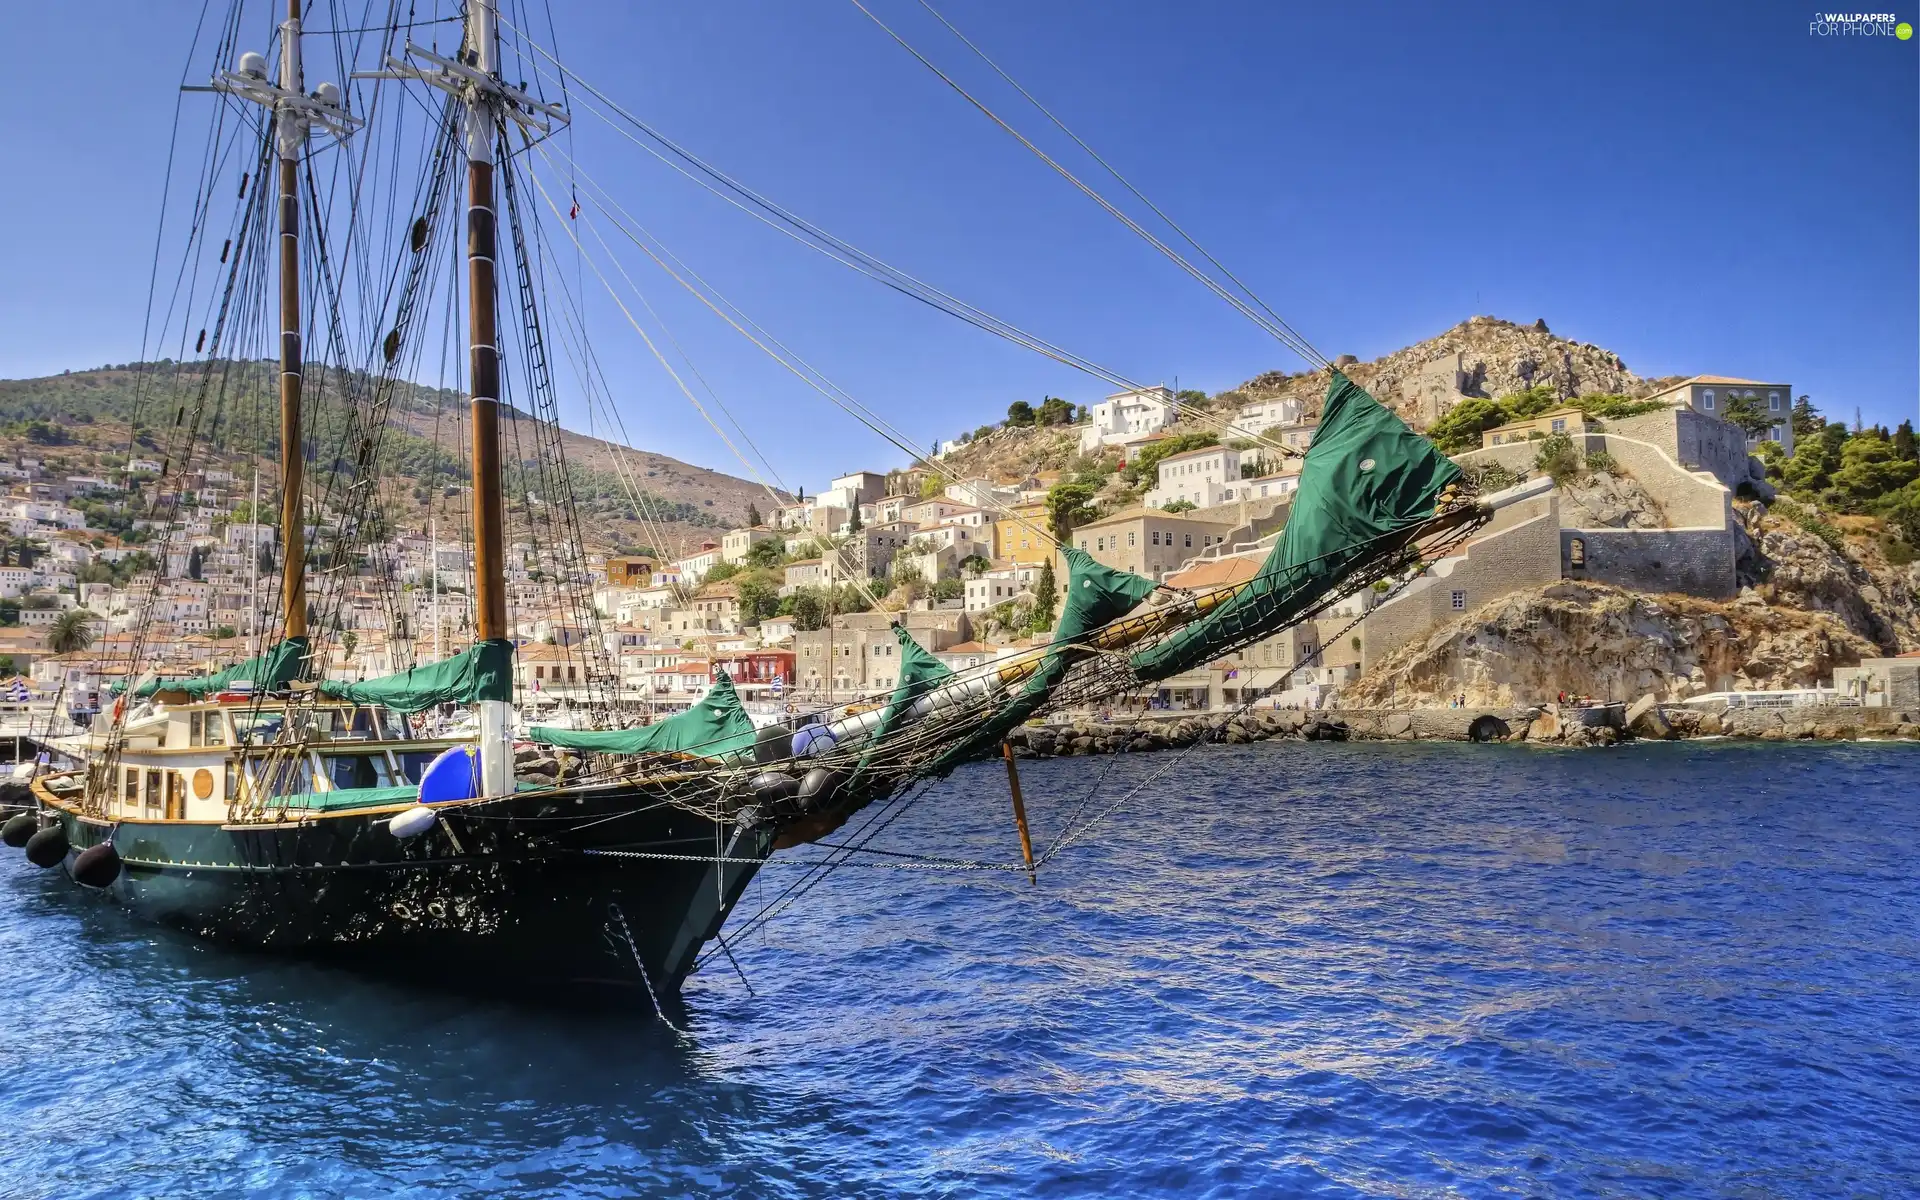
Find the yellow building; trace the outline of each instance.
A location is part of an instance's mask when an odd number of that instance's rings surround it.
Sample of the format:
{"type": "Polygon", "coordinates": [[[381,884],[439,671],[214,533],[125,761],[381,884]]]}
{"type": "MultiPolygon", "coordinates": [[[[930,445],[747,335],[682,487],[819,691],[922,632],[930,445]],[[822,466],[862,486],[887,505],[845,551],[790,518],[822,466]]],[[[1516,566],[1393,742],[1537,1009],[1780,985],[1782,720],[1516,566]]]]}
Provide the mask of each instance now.
{"type": "Polygon", "coordinates": [[[1588,429],[1588,419],[1584,411],[1575,407],[1564,407],[1543,413],[1536,417],[1499,426],[1482,434],[1482,448],[1527,441],[1556,434],[1564,434],[1574,437],[1583,435],[1588,429]]]}
{"type": "Polygon", "coordinates": [[[997,561],[1005,560],[1023,566],[1038,566],[1051,556],[1054,546],[1048,534],[1047,506],[1044,500],[1033,500],[1013,506],[1008,510],[1009,515],[994,522],[992,557],[997,561]]]}

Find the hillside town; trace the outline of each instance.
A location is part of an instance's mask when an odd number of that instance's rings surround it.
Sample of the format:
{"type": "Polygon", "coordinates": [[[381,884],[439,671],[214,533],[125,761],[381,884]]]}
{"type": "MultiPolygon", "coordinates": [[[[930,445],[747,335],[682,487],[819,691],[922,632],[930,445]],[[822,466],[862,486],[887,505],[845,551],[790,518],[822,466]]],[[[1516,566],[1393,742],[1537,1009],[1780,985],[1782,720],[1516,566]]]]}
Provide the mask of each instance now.
{"type": "MultiPolygon", "coordinates": [[[[1142,387],[1079,406],[1052,397],[948,443],[909,468],[849,470],[811,494],[768,494],[736,523],[668,553],[596,549],[570,565],[528,537],[507,552],[518,693],[535,712],[569,708],[600,687],[660,715],[695,704],[723,671],[762,712],[869,696],[896,683],[894,621],[951,668],[973,668],[1047,642],[1067,569],[1055,540],[1172,589],[1200,589],[1250,579],[1285,527],[1325,379],[1268,375],[1219,396],[1142,387]],[[556,572],[591,598],[590,612],[557,595],[556,572]]],[[[1846,558],[1846,539],[1780,493],[1809,457],[1795,430],[1834,442],[1789,383],[1715,374],[1641,382],[1611,354],[1478,317],[1440,339],[1373,364],[1342,364],[1438,443],[1485,491],[1536,483],[1458,552],[1402,580],[1350,596],[1284,634],[1165,682],[1137,700],[1144,709],[1203,713],[1248,703],[1310,709],[1342,703],[1533,703],[1593,682],[1478,660],[1422,676],[1414,660],[1461,622],[1563,583],[1807,614],[1803,638],[1825,648],[1787,656],[1758,652],[1600,682],[1603,688],[1676,700],[1727,691],[1844,689],[1861,703],[1906,703],[1919,638],[1898,519],[1879,539],[1881,579],[1846,558]],[[1805,543],[1841,564],[1822,601],[1766,560],[1805,543]],[[1801,524],[1767,523],[1768,504],[1801,524]]],[[[133,493],[150,500],[162,463],[130,456],[122,471],[62,476],[27,452],[1,464],[9,537],[0,578],[0,674],[19,674],[84,718],[139,647],[146,670],[190,675],[257,653],[262,590],[279,555],[277,516],[256,510],[248,480],[214,467],[182,477],[166,526],[131,516],[133,493]],[[86,628],[85,648],[61,651],[49,633],[61,621],[86,628]]],[[[435,529],[395,532],[340,585],[329,676],[371,679],[452,652],[471,640],[470,550],[435,529]]],[[[1875,458],[1890,494],[1920,474],[1908,425],[1875,458]]],[[[318,545],[339,514],[313,513],[308,540],[318,545]]]]}

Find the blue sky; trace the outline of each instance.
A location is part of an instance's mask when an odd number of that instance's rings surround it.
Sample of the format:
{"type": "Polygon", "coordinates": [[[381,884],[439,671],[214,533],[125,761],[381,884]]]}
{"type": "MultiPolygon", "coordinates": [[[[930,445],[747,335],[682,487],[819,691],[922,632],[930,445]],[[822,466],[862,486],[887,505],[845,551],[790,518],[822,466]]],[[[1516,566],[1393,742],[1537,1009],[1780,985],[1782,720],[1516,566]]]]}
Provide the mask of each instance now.
{"type": "MultiPolygon", "coordinates": [[[[1920,369],[1920,39],[1812,37],[1806,4],[1301,5],[1215,0],[1188,3],[947,0],[942,9],[1324,351],[1372,357],[1434,334],[1475,313],[1549,322],[1556,333],[1613,348],[1640,375],[1710,372],[1788,381],[1832,413],[1892,423],[1915,415],[1920,369]]],[[[577,72],[724,169],[871,252],[1130,377],[1215,390],[1299,360],[1174,269],[957,98],[844,0],[556,4],[558,52],[577,72]]],[[[138,350],[156,201],[195,5],[32,6],[14,15],[0,83],[11,184],[0,191],[0,220],[11,235],[0,291],[0,375],[19,377],[131,358],[138,350]]],[[[924,443],[999,418],[1010,401],[1056,394],[1084,403],[1112,389],[914,304],[803,251],[668,172],[601,123],[582,117],[571,148],[661,239],[791,347],[924,443]]],[[[625,256],[671,331],[790,486],[902,457],[766,360],[634,256],[625,256]]],[[[601,295],[589,311],[597,347],[635,441],[702,464],[744,474],[601,295]]],[[[911,0],[869,0],[873,9],[1051,150],[1061,143],[911,0]]]]}

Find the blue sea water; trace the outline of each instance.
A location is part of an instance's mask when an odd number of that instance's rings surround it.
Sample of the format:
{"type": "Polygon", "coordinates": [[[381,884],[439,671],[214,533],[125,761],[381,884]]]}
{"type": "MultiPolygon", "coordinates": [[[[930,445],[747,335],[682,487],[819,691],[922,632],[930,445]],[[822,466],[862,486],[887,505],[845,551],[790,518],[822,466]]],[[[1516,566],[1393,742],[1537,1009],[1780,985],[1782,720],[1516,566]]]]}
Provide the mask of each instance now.
{"type": "MultiPolygon", "coordinates": [[[[1247,1196],[1894,1196],[1920,1193],[1920,748],[1894,745],[1763,746],[1718,742],[1567,752],[1503,746],[1272,744],[1022,764],[1027,800],[1042,844],[1099,780],[1097,804],[1149,787],[1039,877],[848,868],[734,948],[748,983],[722,962],[688,983],[682,1033],[636,1016],[558,1016],[383,984],[329,969],[229,953],[144,927],[8,852],[0,864],[0,1196],[1247,1196]]],[[[1017,855],[1002,770],[989,763],[964,771],[901,812],[877,846],[1005,862],[1017,855]]],[[[740,913],[777,894],[792,871],[770,866],[740,913]]]]}

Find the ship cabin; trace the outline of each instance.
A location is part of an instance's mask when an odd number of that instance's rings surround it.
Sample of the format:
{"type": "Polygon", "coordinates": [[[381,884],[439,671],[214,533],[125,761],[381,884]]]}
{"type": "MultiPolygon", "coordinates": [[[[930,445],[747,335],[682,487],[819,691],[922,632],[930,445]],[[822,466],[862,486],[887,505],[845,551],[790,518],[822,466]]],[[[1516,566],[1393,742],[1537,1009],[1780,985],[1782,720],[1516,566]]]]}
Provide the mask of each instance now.
{"type": "MultiPolygon", "coordinates": [[[[109,786],[112,794],[102,808],[109,819],[228,821],[241,812],[253,817],[352,806],[351,800],[405,804],[403,796],[381,797],[376,790],[416,787],[429,764],[455,741],[424,736],[404,716],[381,707],[346,702],[221,698],[200,702],[157,704],[151,714],[130,716],[108,780],[89,780],[90,787],[109,786]]],[[[95,733],[67,741],[65,748],[104,766],[108,735],[104,717],[95,733]]]]}

